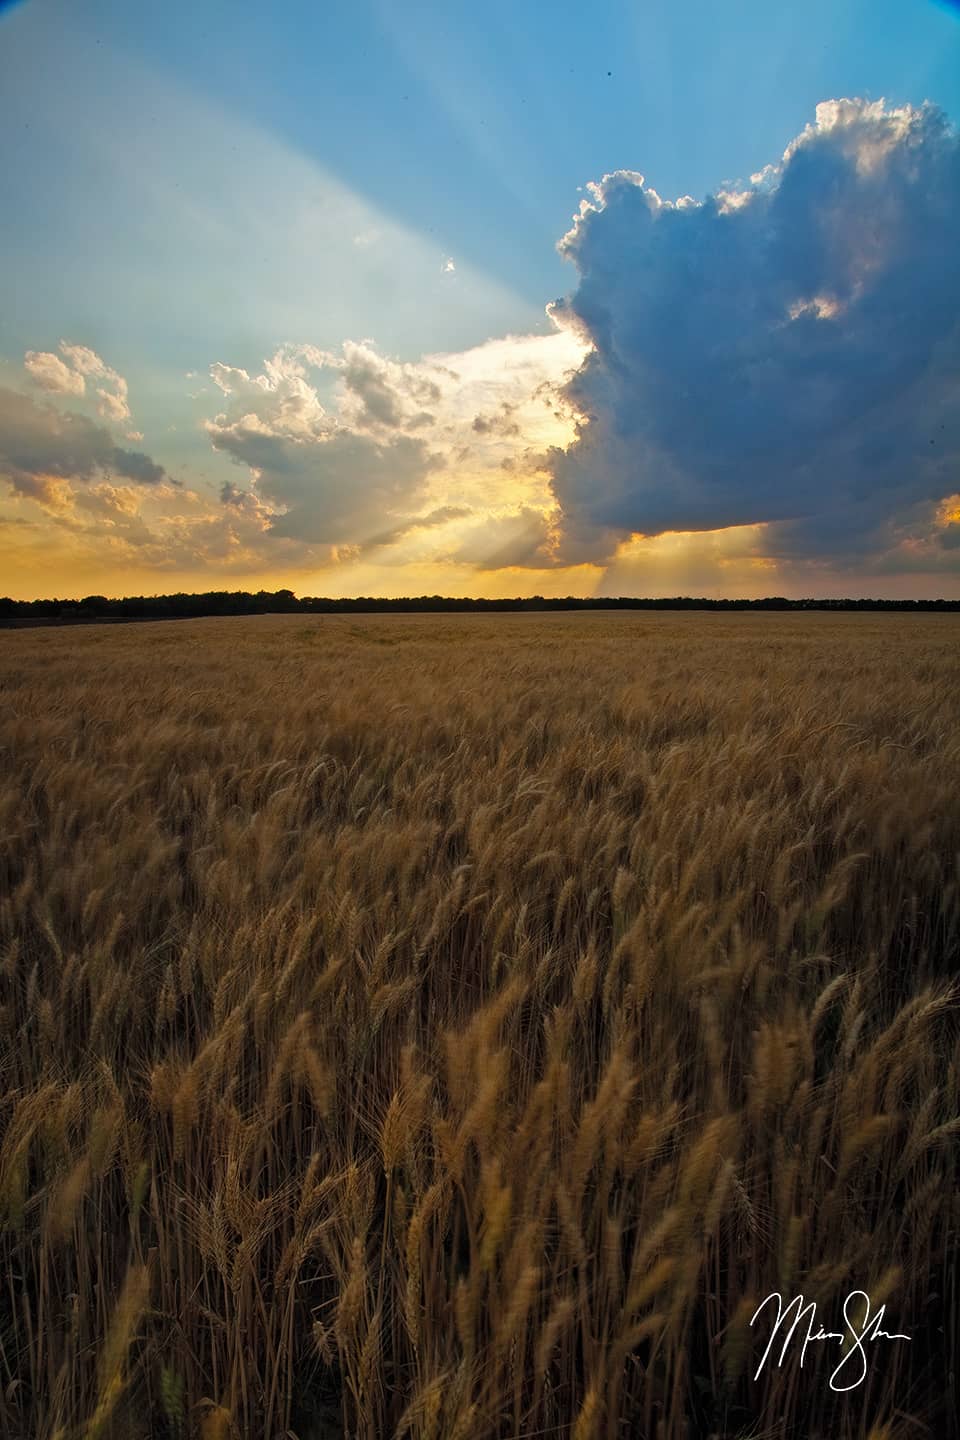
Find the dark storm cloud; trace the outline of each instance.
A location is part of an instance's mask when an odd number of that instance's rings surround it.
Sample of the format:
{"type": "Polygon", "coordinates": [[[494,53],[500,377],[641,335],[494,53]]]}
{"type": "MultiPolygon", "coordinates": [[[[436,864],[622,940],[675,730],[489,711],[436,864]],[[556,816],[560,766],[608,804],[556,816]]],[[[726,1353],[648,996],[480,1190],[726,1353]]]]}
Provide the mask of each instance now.
{"type": "Polygon", "coordinates": [[[939,110],[845,101],[819,105],[816,121],[789,147],[780,166],[770,167],[743,190],[694,201],[664,202],[634,173],[618,172],[596,186],[560,249],[580,270],[576,294],[550,308],[559,322],[577,330],[595,346],[565,393],[585,418],[574,446],[549,457],[553,486],[564,512],[567,558],[604,558],[624,535],[772,522],[776,549],[798,555],[857,550],[905,507],[936,501],[958,488],[960,333],[960,143],[939,110]]]}

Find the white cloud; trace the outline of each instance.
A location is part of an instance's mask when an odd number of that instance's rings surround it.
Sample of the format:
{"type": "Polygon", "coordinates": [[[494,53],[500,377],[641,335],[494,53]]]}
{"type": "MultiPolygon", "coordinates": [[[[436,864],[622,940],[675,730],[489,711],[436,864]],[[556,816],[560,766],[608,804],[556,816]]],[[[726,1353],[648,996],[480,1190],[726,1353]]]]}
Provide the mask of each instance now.
{"type": "Polygon", "coordinates": [[[83,375],[74,370],[55,354],[48,352],[27,351],[24,360],[24,367],[35,383],[48,392],[75,395],[82,395],[85,391],[85,381],[83,375]]]}
{"type": "Polygon", "coordinates": [[[86,394],[86,379],[102,382],[96,388],[98,413],[104,418],[117,423],[130,419],[127,382],[119,373],[107,365],[97,353],[88,347],[61,340],[59,344],[60,356],[47,352],[26,351],[24,367],[35,382],[48,391],[79,396],[86,394]]]}
{"type": "Polygon", "coordinates": [[[382,354],[369,341],[346,341],[336,353],[308,345],[285,345],[255,374],[219,361],[210,367],[210,376],[227,401],[224,410],[205,424],[213,446],[248,468],[251,489],[227,488],[224,502],[236,508],[239,495],[250,494],[266,519],[262,536],[267,546],[280,536],[309,546],[334,547],[339,555],[397,543],[406,536],[448,552],[462,542],[472,556],[508,544],[491,536],[473,543],[489,516],[502,531],[516,521],[509,545],[517,554],[532,552],[542,541],[543,521],[532,540],[528,513],[555,509],[538,457],[548,445],[571,437],[570,421],[558,411],[557,389],[582,360],[583,348],[570,333],[560,332],[547,336],[506,337],[461,353],[430,355],[417,362],[402,362],[382,354]]]}
{"type": "Polygon", "coordinates": [[[401,523],[417,510],[428,472],[437,463],[422,441],[402,434],[379,438],[342,425],[325,410],[307,372],[324,366],[327,357],[312,347],[287,346],[266,363],[262,374],[251,377],[246,371],[220,363],[211,366],[211,377],[230,402],[226,410],[205,424],[213,445],[250,469],[258,505],[270,507],[267,534],[298,540],[305,544],[332,547],[361,543],[373,530],[401,523]]]}
{"type": "Polygon", "coordinates": [[[244,369],[217,362],[211,365],[209,373],[215,385],[230,400],[230,412],[237,420],[247,417],[251,428],[259,428],[270,434],[287,435],[304,439],[324,437],[332,427],[314,386],[309,383],[308,373],[311,368],[321,368],[325,362],[325,355],[311,347],[290,345],[281,348],[265,363],[263,374],[251,377],[244,369]]]}

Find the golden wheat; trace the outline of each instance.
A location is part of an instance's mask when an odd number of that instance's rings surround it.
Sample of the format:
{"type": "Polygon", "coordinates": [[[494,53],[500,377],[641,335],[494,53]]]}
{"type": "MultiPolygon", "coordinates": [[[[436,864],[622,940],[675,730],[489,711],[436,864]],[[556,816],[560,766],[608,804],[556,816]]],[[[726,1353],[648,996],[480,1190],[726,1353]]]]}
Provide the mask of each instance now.
{"type": "Polygon", "coordinates": [[[0,633],[0,1435],[5,1440],[333,1440],[506,1440],[773,1436],[829,1440],[955,1432],[960,1100],[956,975],[960,949],[960,621],[950,615],[639,614],[269,617],[0,633]],[[754,1377],[762,1346],[749,1321],[762,1297],[778,1289],[819,1301],[825,1324],[851,1288],[866,1290],[914,1340],[873,1350],[869,1385],[833,1395],[825,1347],[754,1377]]]}

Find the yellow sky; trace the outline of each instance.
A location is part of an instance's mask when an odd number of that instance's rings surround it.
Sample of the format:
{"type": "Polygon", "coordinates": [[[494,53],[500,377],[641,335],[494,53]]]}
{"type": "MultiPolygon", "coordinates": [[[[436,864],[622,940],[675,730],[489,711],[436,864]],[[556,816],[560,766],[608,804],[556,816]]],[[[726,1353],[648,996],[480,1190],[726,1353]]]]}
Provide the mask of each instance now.
{"type": "MultiPolygon", "coordinates": [[[[13,427],[22,416],[22,446],[55,457],[66,433],[70,456],[87,449],[93,458],[75,474],[23,468],[0,497],[0,591],[16,598],[292,588],[296,593],[329,596],[702,595],[847,594],[851,582],[824,564],[791,571],[768,555],[764,525],[608,540],[602,552],[575,556],[580,563],[559,563],[563,518],[550,485],[547,451],[569,447],[582,420],[562,398],[563,385],[588,353],[576,335],[558,328],[553,334],[503,337],[457,354],[430,355],[412,364],[391,360],[366,343],[346,344],[335,354],[297,345],[281,347],[256,374],[218,362],[210,367],[209,402],[197,425],[197,442],[219,467],[222,488],[198,483],[190,471],[142,484],[144,455],[113,464],[109,456],[135,451],[141,442],[125,381],[90,349],[62,344],[58,354],[28,351],[21,397],[13,399],[13,427]]],[[[871,593],[916,593],[916,578],[878,574],[871,593]]],[[[921,570],[930,539],[907,535],[902,546],[921,570]]],[[[944,500],[935,522],[941,528],[960,519],[960,497],[944,500]]]]}

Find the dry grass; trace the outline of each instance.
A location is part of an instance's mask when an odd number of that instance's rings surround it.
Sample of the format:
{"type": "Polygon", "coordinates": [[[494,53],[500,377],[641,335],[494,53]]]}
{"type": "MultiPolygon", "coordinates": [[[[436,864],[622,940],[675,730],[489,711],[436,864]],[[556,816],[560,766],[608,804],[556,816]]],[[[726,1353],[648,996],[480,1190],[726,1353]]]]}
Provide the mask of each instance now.
{"type": "Polygon", "coordinates": [[[43,1440],[106,1437],[486,1440],[501,1437],[911,1436],[952,1433],[956,1407],[959,1046],[950,983],[960,946],[960,622],[951,616],[583,615],[264,619],[0,633],[0,1244],[0,1436],[43,1440]],[[874,1346],[868,1382],[848,1396],[830,1395],[827,1346],[752,1379],[761,1348],[748,1320],[760,1299],[777,1288],[819,1299],[827,1326],[849,1289],[864,1288],[914,1340],[874,1346]]]}

